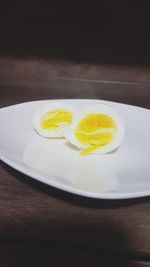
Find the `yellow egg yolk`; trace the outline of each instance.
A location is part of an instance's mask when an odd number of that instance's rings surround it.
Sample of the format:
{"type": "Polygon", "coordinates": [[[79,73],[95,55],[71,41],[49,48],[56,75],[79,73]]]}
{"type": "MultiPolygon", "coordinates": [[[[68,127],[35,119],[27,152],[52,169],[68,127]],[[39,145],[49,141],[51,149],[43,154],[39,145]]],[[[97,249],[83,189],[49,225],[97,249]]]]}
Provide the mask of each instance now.
{"type": "Polygon", "coordinates": [[[74,133],[78,141],[82,143],[85,147],[80,153],[81,155],[88,154],[102,147],[111,143],[115,134],[116,130],[116,124],[114,120],[109,116],[104,114],[96,113],[92,113],[85,116],[85,117],[80,120],[76,128],[75,127],[74,133]]]}
{"type": "Polygon", "coordinates": [[[72,122],[73,115],[71,111],[60,109],[56,109],[46,112],[42,117],[40,123],[40,128],[44,129],[45,130],[56,130],[62,126],[69,124],[72,122]]]}

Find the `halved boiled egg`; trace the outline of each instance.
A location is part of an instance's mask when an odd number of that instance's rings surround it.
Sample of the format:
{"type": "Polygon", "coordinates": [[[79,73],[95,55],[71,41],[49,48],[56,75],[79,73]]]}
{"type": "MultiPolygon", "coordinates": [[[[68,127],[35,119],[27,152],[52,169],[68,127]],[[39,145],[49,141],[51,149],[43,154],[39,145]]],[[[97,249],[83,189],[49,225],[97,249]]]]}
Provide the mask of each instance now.
{"type": "Polygon", "coordinates": [[[50,103],[40,108],[37,111],[34,115],[33,123],[35,129],[38,133],[39,134],[44,137],[63,137],[64,135],[64,130],[71,124],[75,114],[75,112],[74,108],[70,105],[66,103],[59,102],[55,102],[51,103],[50,101],[50,103]]]}
{"type": "Polygon", "coordinates": [[[112,108],[111,106],[103,104],[96,104],[94,105],[88,106],[77,115],[75,117],[72,123],[65,133],[66,140],[75,146],[80,149],[80,155],[83,155],[91,153],[102,154],[110,152],[117,148],[121,144],[124,134],[124,124],[120,116],[117,111],[112,108]]]}

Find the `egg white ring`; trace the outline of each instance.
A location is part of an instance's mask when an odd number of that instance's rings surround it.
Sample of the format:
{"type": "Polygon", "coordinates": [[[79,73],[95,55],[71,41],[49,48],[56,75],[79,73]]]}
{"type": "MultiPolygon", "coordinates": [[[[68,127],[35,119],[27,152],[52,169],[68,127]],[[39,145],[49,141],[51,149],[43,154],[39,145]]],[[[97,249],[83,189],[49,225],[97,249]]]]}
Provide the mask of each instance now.
{"type": "Polygon", "coordinates": [[[77,113],[75,109],[70,105],[66,103],[55,102],[51,103],[50,101],[50,103],[46,105],[39,108],[35,113],[33,119],[33,124],[34,128],[38,134],[42,136],[47,138],[50,137],[50,138],[53,137],[55,138],[60,137],[64,137],[64,133],[65,129],[70,125],[68,123],[60,125],[60,127],[54,130],[50,130],[42,129],[40,127],[40,121],[42,117],[46,112],[51,111],[57,109],[64,109],[70,111],[72,114],[74,119],[75,114],[77,113]]]}
{"type": "Polygon", "coordinates": [[[116,132],[112,141],[112,142],[90,153],[99,154],[104,154],[112,151],[116,149],[121,143],[123,139],[125,130],[124,124],[122,119],[116,110],[110,106],[109,105],[101,104],[94,104],[96,105],[92,105],[88,106],[82,110],[81,110],[80,114],[77,114],[71,124],[64,133],[66,140],[70,142],[72,144],[80,149],[83,149],[89,147],[78,140],[77,139],[74,131],[80,120],[84,118],[87,115],[93,113],[97,113],[107,115],[111,117],[114,121],[117,127],[116,130],[116,132]]]}

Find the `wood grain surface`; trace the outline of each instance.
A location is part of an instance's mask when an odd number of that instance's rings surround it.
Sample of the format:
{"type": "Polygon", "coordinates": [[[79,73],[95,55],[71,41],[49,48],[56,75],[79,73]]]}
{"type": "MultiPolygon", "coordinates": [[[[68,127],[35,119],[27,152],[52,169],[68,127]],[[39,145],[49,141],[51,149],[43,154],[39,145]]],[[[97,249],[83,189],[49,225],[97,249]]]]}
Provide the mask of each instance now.
{"type": "Polygon", "coordinates": [[[16,267],[23,266],[21,267],[31,266],[35,266],[39,267],[42,266],[46,267],[53,266],[53,267],[60,266],[70,266],[74,267],[79,266],[79,267],[84,266],[88,267],[92,266],[96,267],[100,266],[107,267],[114,267],[112,266],[121,267],[149,267],[150,263],[142,261],[138,261],[130,260],[131,261],[120,259],[115,259],[111,257],[101,257],[79,253],[59,252],[60,251],[51,250],[47,248],[40,248],[29,246],[28,247],[24,246],[20,246],[7,244],[2,244],[4,245],[0,245],[1,254],[0,261],[0,266],[11,266],[16,267]]]}
{"type": "MultiPolygon", "coordinates": [[[[69,253],[77,253],[83,251],[90,255],[110,257],[114,256],[122,258],[144,260],[149,261],[150,251],[150,197],[131,200],[113,201],[107,201],[90,199],[77,196],[52,188],[34,180],[13,169],[0,161],[0,242],[15,243],[20,246],[28,245],[52,248],[61,251],[69,251],[69,253]]],[[[0,61],[0,107],[32,100],[62,98],[91,98],[111,100],[150,108],[150,84],[143,82],[143,80],[136,82],[136,74],[134,78],[135,82],[130,83],[127,78],[124,82],[120,82],[122,75],[120,69],[120,79],[116,82],[111,82],[110,78],[112,74],[111,70],[104,71],[105,81],[100,81],[98,67],[93,68],[93,77],[88,78],[85,66],[74,65],[71,69],[67,68],[67,72],[65,75],[66,64],[62,62],[58,64],[45,61],[8,59],[2,58],[0,61]],[[77,75],[72,78],[72,69],[76,70],[77,75]]],[[[143,264],[133,266],[147,266],[143,264]]],[[[119,265],[122,266],[131,266],[129,265],[119,265]]]]}

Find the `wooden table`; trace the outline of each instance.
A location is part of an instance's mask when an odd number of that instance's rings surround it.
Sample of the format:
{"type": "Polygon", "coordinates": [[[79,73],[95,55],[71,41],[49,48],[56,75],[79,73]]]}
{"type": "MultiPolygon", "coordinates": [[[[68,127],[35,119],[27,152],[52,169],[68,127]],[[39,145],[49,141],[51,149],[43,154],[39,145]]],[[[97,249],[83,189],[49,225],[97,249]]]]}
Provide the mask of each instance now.
{"type": "MultiPolygon", "coordinates": [[[[0,162],[0,266],[60,266],[60,264],[67,264],[70,266],[150,266],[150,198],[148,197],[138,199],[111,201],[98,200],[81,197],[61,191],[36,181],[11,168],[2,162],[0,162]]],[[[114,69],[102,67],[102,65],[100,70],[96,65],[91,67],[77,64],[71,65],[61,62],[51,62],[40,60],[21,60],[5,58],[0,58],[0,107],[32,100],[62,98],[92,98],[110,100],[137,105],[150,108],[150,86],[148,74],[144,83],[143,79],[145,72],[132,72],[132,78],[134,81],[130,82],[131,76],[126,72],[126,76],[122,76],[121,69],[118,69],[119,77],[126,77],[125,81],[109,81],[114,79],[114,69]],[[140,73],[141,81],[136,73],[140,73]],[[102,81],[102,75],[106,81],[102,81]]]]}

